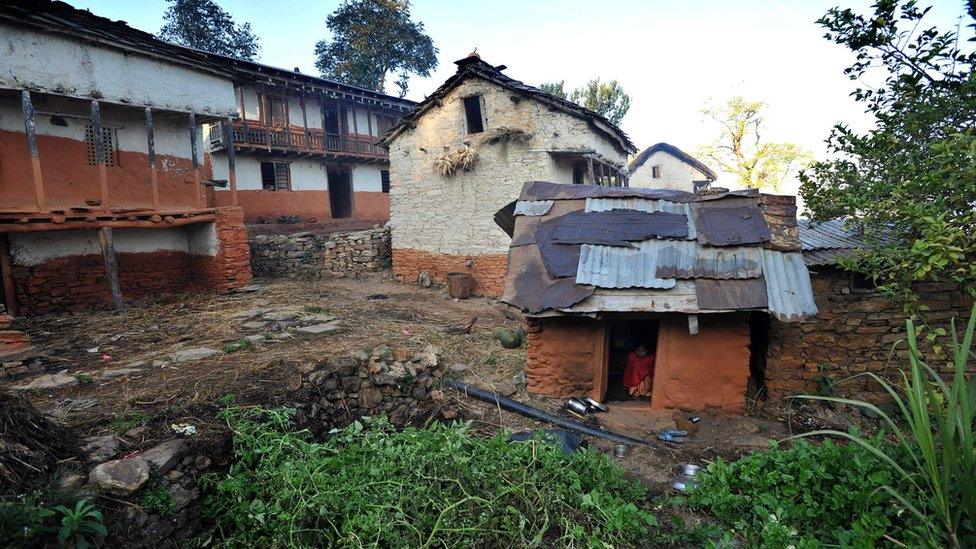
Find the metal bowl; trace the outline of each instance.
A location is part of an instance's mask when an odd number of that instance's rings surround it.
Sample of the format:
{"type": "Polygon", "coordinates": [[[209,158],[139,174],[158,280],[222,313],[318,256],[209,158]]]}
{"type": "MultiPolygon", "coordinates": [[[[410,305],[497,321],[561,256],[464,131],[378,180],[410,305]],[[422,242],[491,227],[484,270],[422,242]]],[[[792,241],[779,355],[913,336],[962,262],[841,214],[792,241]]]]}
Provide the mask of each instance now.
{"type": "Polygon", "coordinates": [[[581,400],[574,397],[569,399],[566,404],[567,409],[568,409],[579,414],[585,414],[589,412],[589,405],[581,400]]]}
{"type": "Polygon", "coordinates": [[[582,400],[590,407],[601,412],[608,412],[608,407],[601,403],[589,397],[586,397],[582,400]]]}
{"type": "Polygon", "coordinates": [[[680,474],[685,475],[689,477],[695,477],[698,472],[703,468],[699,466],[694,464],[689,464],[680,464],[679,467],[680,474]]]}

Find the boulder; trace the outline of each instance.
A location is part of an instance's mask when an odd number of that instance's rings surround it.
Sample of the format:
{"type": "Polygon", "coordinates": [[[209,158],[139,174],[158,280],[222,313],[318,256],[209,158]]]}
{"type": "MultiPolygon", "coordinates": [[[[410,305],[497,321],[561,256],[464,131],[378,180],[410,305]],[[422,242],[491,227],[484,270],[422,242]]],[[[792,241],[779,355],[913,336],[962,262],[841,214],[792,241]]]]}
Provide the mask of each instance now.
{"type": "Polygon", "coordinates": [[[81,449],[86,461],[96,463],[108,460],[118,454],[120,447],[120,442],[115,436],[111,435],[90,437],[84,440],[81,449]]]}
{"type": "Polygon", "coordinates": [[[129,459],[109,461],[99,465],[92,470],[89,475],[89,482],[101,490],[114,495],[126,496],[138,490],[148,481],[150,474],[149,462],[139,457],[129,459]]]}
{"type": "Polygon", "coordinates": [[[296,332],[306,335],[325,335],[335,333],[341,330],[340,326],[334,322],[326,322],[328,323],[316,324],[297,328],[296,332]]]}
{"type": "Polygon", "coordinates": [[[208,347],[197,347],[195,348],[184,349],[173,353],[169,356],[174,362],[179,363],[200,360],[214,355],[220,352],[216,350],[208,347]]]}
{"type": "Polygon", "coordinates": [[[161,474],[165,474],[179,463],[180,459],[187,453],[188,449],[184,441],[180,439],[172,439],[151,448],[143,452],[139,457],[144,460],[156,466],[161,474]]]}
{"type": "Polygon", "coordinates": [[[15,390],[22,390],[26,391],[56,389],[75,385],[79,383],[78,379],[73,375],[67,374],[67,370],[61,370],[60,372],[52,374],[45,374],[32,379],[27,383],[11,387],[15,390]]]}

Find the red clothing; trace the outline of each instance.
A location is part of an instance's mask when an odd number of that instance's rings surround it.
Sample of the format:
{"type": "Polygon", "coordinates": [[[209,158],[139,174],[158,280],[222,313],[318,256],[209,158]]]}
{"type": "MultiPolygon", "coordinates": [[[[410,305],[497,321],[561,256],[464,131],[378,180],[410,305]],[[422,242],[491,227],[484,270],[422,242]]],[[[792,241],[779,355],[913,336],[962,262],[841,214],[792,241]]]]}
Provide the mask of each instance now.
{"type": "Polygon", "coordinates": [[[638,386],[643,380],[653,375],[655,363],[655,354],[649,352],[646,356],[642,357],[636,354],[636,352],[630,352],[627,357],[623,381],[624,386],[630,388],[638,386]]]}

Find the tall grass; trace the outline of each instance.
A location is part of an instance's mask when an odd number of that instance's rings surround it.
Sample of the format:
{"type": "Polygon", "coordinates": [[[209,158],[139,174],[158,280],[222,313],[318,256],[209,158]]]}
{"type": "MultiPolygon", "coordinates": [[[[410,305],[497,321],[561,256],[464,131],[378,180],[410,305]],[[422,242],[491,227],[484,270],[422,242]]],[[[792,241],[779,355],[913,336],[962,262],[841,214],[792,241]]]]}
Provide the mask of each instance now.
{"type": "Polygon", "coordinates": [[[906,481],[902,490],[886,484],[883,488],[919,521],[925,538],[915,543],[959,548],[976,543],[976,446],[973,421],[976,408],[976,376],[966,376],[967,365],[975,356],[972,350],[976,313],[974,306],[962,338],[958,337],[954,318],[952,322],[952,380],[948,383],[923,360],[917,344],[917,334],[913,321],[907,320],[907,339],[909,350],[909,372],[902,371],[900,383],[894,383],[872,373],[867,373],[884,388],[891,397],[896,407],[891,415],[871,403],[839,397],[804,395],[797,398],[821,400],[847,404],[872,411],[881,418],[894,440],[889,446],[854,434],[831,430],[823,430],[805,433],[799,436],[833,435],[846,438],[864,447],[886,462],[906,481]]]}

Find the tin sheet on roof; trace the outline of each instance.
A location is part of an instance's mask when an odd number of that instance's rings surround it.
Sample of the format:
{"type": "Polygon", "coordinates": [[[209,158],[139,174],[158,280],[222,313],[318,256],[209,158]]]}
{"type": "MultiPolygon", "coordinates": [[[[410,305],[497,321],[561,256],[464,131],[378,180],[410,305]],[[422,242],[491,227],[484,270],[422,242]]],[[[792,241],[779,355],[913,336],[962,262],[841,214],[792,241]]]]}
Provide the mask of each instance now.
{"type": "Polygon", "coordinates": [[[737,310],[766,308],[768,304],[766,285],[762,277],[758,278],[730,280],[704,279],[696,279],[695,282],[698,304],[702,310],[737,310]]]}
{"type": "Polygon", "coordinates": [[[759,244],[769,241],[771,237],[769,228],[766,223],[761,211],[756,203],[746,204],[741,201],[735,201],[733,207],[728,207],[722,202],[696,203],[693,208],[694,220],[697,230],[697,238],[700,243],[715,246],[724,246],[748,244],[759,244]]]}
{"type": "Polygon", "coordinates": [[[661,212],[650,213],[632,210],[615,210],[603,212],[594,212],[576,211],[544,222],[539,225],[552,225],[551,241],[555,244],[600,244],[612,246],[628,246],[630,242],[636,242],[652,238],[685,238],[687,234],[687,220],[684,215],[661,212]]]}
{"type": "Polygon", "coordinates": [[[782,252],[763,249],[761,253],[762,270],[765,281],[768,300],[768,309],[771,315],[782,321],[794,321],[803,319],[816,314],[818,309],[814,300],[809,274],[800,252],[782,252]]]}
{"type": "Polygon", "coordinates": [[[514,210],[516,206],[516,201],[507,204],[496,212],[493,217],[494,222],[507,234],[511,237],[514,237],[515,227],[515,219],[514,210]]]}
{"type": "Polygon", "coordinates": [[[612,246],[584,244],[581,248],[576,281],[582,284],[588,284],[603,288],[628,288],[632,287],[662,289],[673,288],[677,281],[673,278],[658,278],[655,274],[658,269],[658,260],[661,248],[670,242],[659,240],[646,240],[631,248],[612,246]]]}
{"type": "Polygon", "coordinates": [[[688,239],[697,239],[697,233],[689,203],[679,203],[662,200],[655,200],[643,198],[630,197],[628,198],[587,198],[585,208],[586,212],[597,212],[621,209],[627,209],[648,212],[664,212],[685,215],[688,221],[688,239]]]}
{"type": "Polygon", "coordinates": [[[662,200],[681,203],[718,201],[728,197],[748,197],[755,198],[759,196],[759,192],[754,189],[749,189],[704,195],[698,195],[685,191],[665,189],[655,189],[624,187],[606,187],[590,185],[578,185],[554,183],[542,181],[532,181],[524,184],[520,195],[521,199],[530,201],[556,199],[615,198],[625,198],[632,197],[662,200]]]}
{"type": "Polygon", "coordinates": [[[848,257],[855,253],[855,250],[841,248],[839,249],[820,249],[803,251],[803,259],[807,266],[812,266],[835,265],[841,259],[848,257]]]}
{"type": "Polygon", "coordinates": [[[533,216],[544,216],[550,211],[555,201],[553,200],[542,200],[540,201],[518,201],[515,206],[514,215],[533,216]]]}
{"type": "Polygon", "coordinates": [[[758,248],[741,246],[729,247],[717,247],[701,246],[693,241],[668,241],[658,251],[656,276],[663,278],[683,278],[735,279],[756,278],[762,275],[758,248]]]}
{"type": "Polygon", "coordinates": [[[821,222],[802,219],[797,221],[799,229],[799,238],[804,251],[822,249],[853,249],[865,247],[866,243],[859,236],[844,228],[844,220],[839,218],[821,222]]]}

